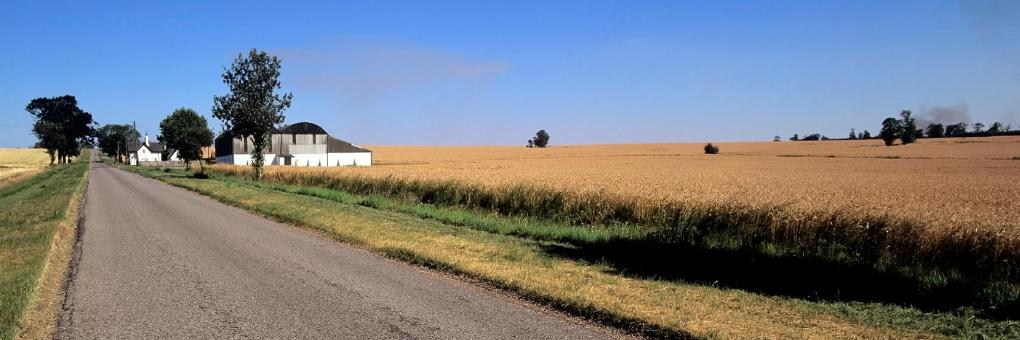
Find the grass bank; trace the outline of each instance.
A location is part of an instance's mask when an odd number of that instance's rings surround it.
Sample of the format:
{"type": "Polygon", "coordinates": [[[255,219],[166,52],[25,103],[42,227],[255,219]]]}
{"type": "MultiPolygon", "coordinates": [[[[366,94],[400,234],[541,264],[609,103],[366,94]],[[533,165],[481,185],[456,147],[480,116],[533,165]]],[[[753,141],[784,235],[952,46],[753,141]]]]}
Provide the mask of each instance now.
{"type": "MultiPolygon", "coordinates": [[[[512,218],[477,209],[461,209],[420,204],[381,196],[356,195],[329,189],[263,182],[255,183],[240,178],[219,176],[206,180],[193,179],[177,171],[166,172],[150,169],[131,169],[158,179],[285,222],[319,230],[339,240],[355,244],[397,258],[470,277],[530,299],[587,318],[650,335],[687,335],[697,337],[767,337],[774,338],[835,337],[902,337],[967,336],[1014,337],[1020,335],[1020,323],[985,320],[966,310],[943,313],[927,313],[915,309],[877,303],[812,301],[721,287],[717,283],[655,277],[626,271],[604,258],[576,256],[585,251],[583,244],[611,244],[643,239],[647,234],[640,228],[620,224],[596,228],[565,225],[555,221],[524,217],[512,218]]],[[[660,261],[696,266],[707,258],[692,254],[660,261]]]]}
{"type": "Polygon", "coordinates": [[[0,188],[0,339],[11,339],[18,335],[29,338],[50,336],[48,331],[53,324],[59,302],[59,287],[67,262],[67,254],[73,241],[77,217],[77,203],[83,193],[88,167],[88,155],[86,151],[80,160],[70,164],[54,166],[38,175],[0,188]]]}
{"type": "MultiPolygon", "coordinates": [[[[265,173],[265,181],[323,188],[358,194],[383,196],[409,202],[490,211],[503,216],[529,217],[555,221],[560,224],[598,229],[622,225],[639,231],[640,238],[581,244],[582,250],[571,253],[578,257],[590,258],[610,255],[607,259],[632,272],[651,276],[692,277],[690,267],[679,268],[670,258],[712,255],[712,266],[735,266],[745,271],[722,276],[722,281],[739,287],[771,293],[804,297],[874,301],[906,304],[932,310],[951,310],[962,307],[972,307],[991,317],[1012,318],[1020,314],[1020,244],[1006,233],[963,226],[949,231],[934,232],[917,223],[887,215],[863,215],[858,213],[794,211],[784,206],[754,207],[739,205],[704,205],[669,202],[648,202],[605,194],[582,194],[525,186],[493,188],[450,181],[441,182],[392,178],[375,178],[331,172],[287,171],[283,169],[271,169],[265,173]],[[790,279],[779,285],[753,279],[760,276],[784,275],[790,279]],[[772,265],[760,265],[763,260],[772,265]]],[[[249,167],[213,166],[214,173],[243,177],[249,175],[249,167]]],[[[720,276],[710,273],[700,275],[711,267],[692,271],[706,279],[720,276]]]]}

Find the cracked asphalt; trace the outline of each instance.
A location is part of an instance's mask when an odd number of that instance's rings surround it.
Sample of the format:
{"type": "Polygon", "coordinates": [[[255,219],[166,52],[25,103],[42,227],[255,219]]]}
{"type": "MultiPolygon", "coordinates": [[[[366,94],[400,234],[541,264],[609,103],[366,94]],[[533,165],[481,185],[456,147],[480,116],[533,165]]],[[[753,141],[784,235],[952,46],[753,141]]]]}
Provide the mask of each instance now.
{"type": "Polygon", "coordinates": [[[212,338],[223,339],[260,338],[461,338],[468,339],[523,338],[594,338],[621,337],[618,333],[440,274],[385,258],[351,246],[334,242],[314,233],[277,223],[176,187],[94,162],[86,197],[79,258],[75,262],[55,338],[68,339],[212,338]]]}

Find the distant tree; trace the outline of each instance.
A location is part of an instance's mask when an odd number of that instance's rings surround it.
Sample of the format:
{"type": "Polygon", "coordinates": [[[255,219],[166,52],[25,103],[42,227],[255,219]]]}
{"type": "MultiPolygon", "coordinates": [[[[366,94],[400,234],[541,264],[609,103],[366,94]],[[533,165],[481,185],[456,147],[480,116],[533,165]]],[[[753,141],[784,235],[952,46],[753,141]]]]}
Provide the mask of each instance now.
{"type": "Polygon", "coordinates": [[[96,136],[98,140],[98,146],[103,153],[109,156],[114,157],[127,155],[125,142],[129,140],[137,140],[141,137],[139,133],[132,125],[126,124],[119,125],[117,124],[107,124],[96,130],[96,136]]]}
{"type": "Polygon", "coordinates": [[[962,122],[955,124],[945,126],[945,136],[950,137],[960,136],[966,134],[967,130],[967,123],[962,122]]]}
{"type": "Polygon", "coordinates": [[[894,144],[895,140],[902,135],[902,126],[900,122],[896,119],[890,117],[885,119],[882,123],[882,129],[879,136],[882,138],[886,146],[890,146],[894,144]]]}
{"type": "Polygon", "coordinates": [[[999,122],[995,122],[988,128],[987,132],[990,134],[997,134],[1002,132],[1006,132],[1003,129],[1003,124],[999,122]]]}
{"type": "Polygon", "coordinates": [[[212,144],[213,136],[212,131],[208,128],[206,119],[190,108],[179,108],[166,117],[160,124],[161,135],[157,138],[169,147],[177,150],[181,159],[185,161],[186,169],[190,170],[190,162],[199,159],[200,173],[204,174],[204,166],[201,161],[201,148],[212,144]]]}
{"type": "Polygon", "coordinates": [[[799,134],[795,134],[789,139],[792,141],[799,141],[800,139],[798,135],[799,134]]]}
{"type": "Polygon", "coordinates": [[[250,137],[252,141],[251,164],[255,180],[261,178],[264,159],[264,151],[270,142],[269,137],[274,124],[282,124],[285,119],[283,112],[291,105],[292,93],[278,94],[275,91],[281,88],[280,78],[281,61],[276,57],[252,48],[246,56],[239,54],[229,69],[225,69],[221,79],[229,86],[230,93],[224,96],[214,96],[213,116],[223,121],[224,130],[245,140],[250,137]]]}
{"type": "Polygon", "coordinates": [[[547,147],[550,137],[548,133],[544,130],[539,130],[536,135],[533,139],[533,143],[535,147],[543,148],[547,147]]]}
{"type": "Polygon", "coordinates": [[[916,140],[917,132],[918,130],[912,117],[911,111],[907,110],[903,110],[900,115],[902,117],[900,122],[901,126],[901,134],[900,138],[903,145],[914,143],[916,140]]]}
{"type": "Polygon", "coordinates": [[[939,138],[945,136],[945,127],[941,124],[933,123],[928,125],[926,129],[926,133],[929,138],[939,138]]]}
{"type": "Polygon", "coordinates": [[[33,125],[33,132],[39,139],[40,145],[44,146],[51,158],[51,165],[55,160],[61,163],[69,162],[69,158],[79,155],[81,146],[91,144],[90,140],[95,134],[93,126],[94,122],[91,114],[80,109],[74,96],[66,95],[64,96],[48,98],[44,97],[33,99],[26,107],[26,111],[38,119],[33,125]]]}
{"type": "Polygon", "coordinates": [[[780,142],[782,139],[782,137],[778,135],[776,135],[775,137],[774,135],[773,141],[776,142],[780,142]]]}
{"type": "Polygon", "coordinates": [[[858,136],[855,130],[855,129],[852,128],[849,133],[849,135],[848,139],[853,140],[859,139],[858,138],[858,136]]]}
{"type": "Polygon", "coordinates": [[[860,139],[871,139],[872,137],[871,133],[867,130],[865,130],[861,135],[860,139]]]}
{"type": "Polygon", "coordinates": [[[709,143],[704,146],[704,150],[705,154],[718,154],[720,150],[719,149],[719,148],[711,143],[709,143]]]}
{"type": "Polygon", "coordinates": [[[973,132],[976,133],[983,133],[984,131],[985,125],[982,123],[978,122],[973,124],[973,132]]]}
{"type": "Polygon", "coordinates": [[[821,138],[821,140],[825,141],[830,140],[832,139],[826,136],[822,135],[821,138]]]}
{"type": "Polygon", "coordinates": [[[534,146],[534,141],[531,139],[530,138],[527,142],[526,147],[529,148],[533,148],[534,146]]]}
{"type": "Polygon", "coordinates": [[[800,140],[807,141],[818,141],[822,139],[822,137],[820,134],[816,133],[804,137],[800,140]]]}

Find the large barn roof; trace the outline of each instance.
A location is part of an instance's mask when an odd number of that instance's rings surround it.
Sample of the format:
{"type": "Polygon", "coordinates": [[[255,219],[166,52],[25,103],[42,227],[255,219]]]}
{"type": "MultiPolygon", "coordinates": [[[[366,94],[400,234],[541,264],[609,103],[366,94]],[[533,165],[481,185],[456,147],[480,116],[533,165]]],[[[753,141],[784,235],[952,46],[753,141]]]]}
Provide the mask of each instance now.
{"type": "Polygon", "coordinates": [[[293,124],[289,125],[282,128],[279,133],[286,134],[328,134],[324,129],[317,125],[309,122],[300,122],[293,124]]]}

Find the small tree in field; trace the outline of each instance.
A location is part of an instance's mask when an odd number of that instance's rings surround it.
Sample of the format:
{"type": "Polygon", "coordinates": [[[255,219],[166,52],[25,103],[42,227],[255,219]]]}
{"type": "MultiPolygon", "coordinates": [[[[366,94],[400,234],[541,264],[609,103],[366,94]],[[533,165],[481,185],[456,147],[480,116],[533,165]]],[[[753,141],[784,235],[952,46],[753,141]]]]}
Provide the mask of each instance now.
{"type": "Polygon", "coordinates": [[[250,137],[252,141],[251,162],[255,179],[260,179],[264,160],[264,151],[270,142],[269,137],[273,125],[283,123],[285,118],[283,112],[291,105],[292,93],[278,94],[274,91],[282,87],[279,81],[281,62],[277,57],[251,48],[247,56],[239,54],[230,67],[222,75],[223,82],[229,86],[230,93],[224,96],[214,96],[213,116],[223,121],[225,130],[245,140],[250,137]]]}
{"type": "Polygon", "coordinates": [[[199,160],[200,172],[204,174],[204,166],[201,162],[201,148],[212,144],[213,135],[208,127],[205,117],[197,114],[194,110],[187,108],[179,108],[165,118],[160,124],[161,135],[157,138],[169,147],[177,150],[179,157],[185,161],[186,169],[190,170],[190,162],[194,160],[199,160]]]}
{"type": "Polygon", "coordinates": [[[705,155],[706,154],[718,154],[719,152],[719,148],[711,143],[707,143],[704,148],[705,155]]]}
{"type": "Polygon", "coordinates": [[[911,111],[907,110],[903,110],[900,115],[902,116],[901,123],[901,141],[904,145],[913,143],[917,140],[918,131],[914,119],[910,116],[912,115],[911,111]]]}
{"type": "Polygon", "coordinates": [[[880,132],[880,136],[884,141],[886,146],[892,146],[897,138],[902,136],[902,126],[898,120],[890,117],[885,119],[882,124],[882,128],[880,132]]]}
{"type": "Polygon", "coordinates": [[[550,137],[548,133],[544,130],[539,130],[536,135],[532,140],[535,147],[543,148],[547,147],[550,137]]]}

